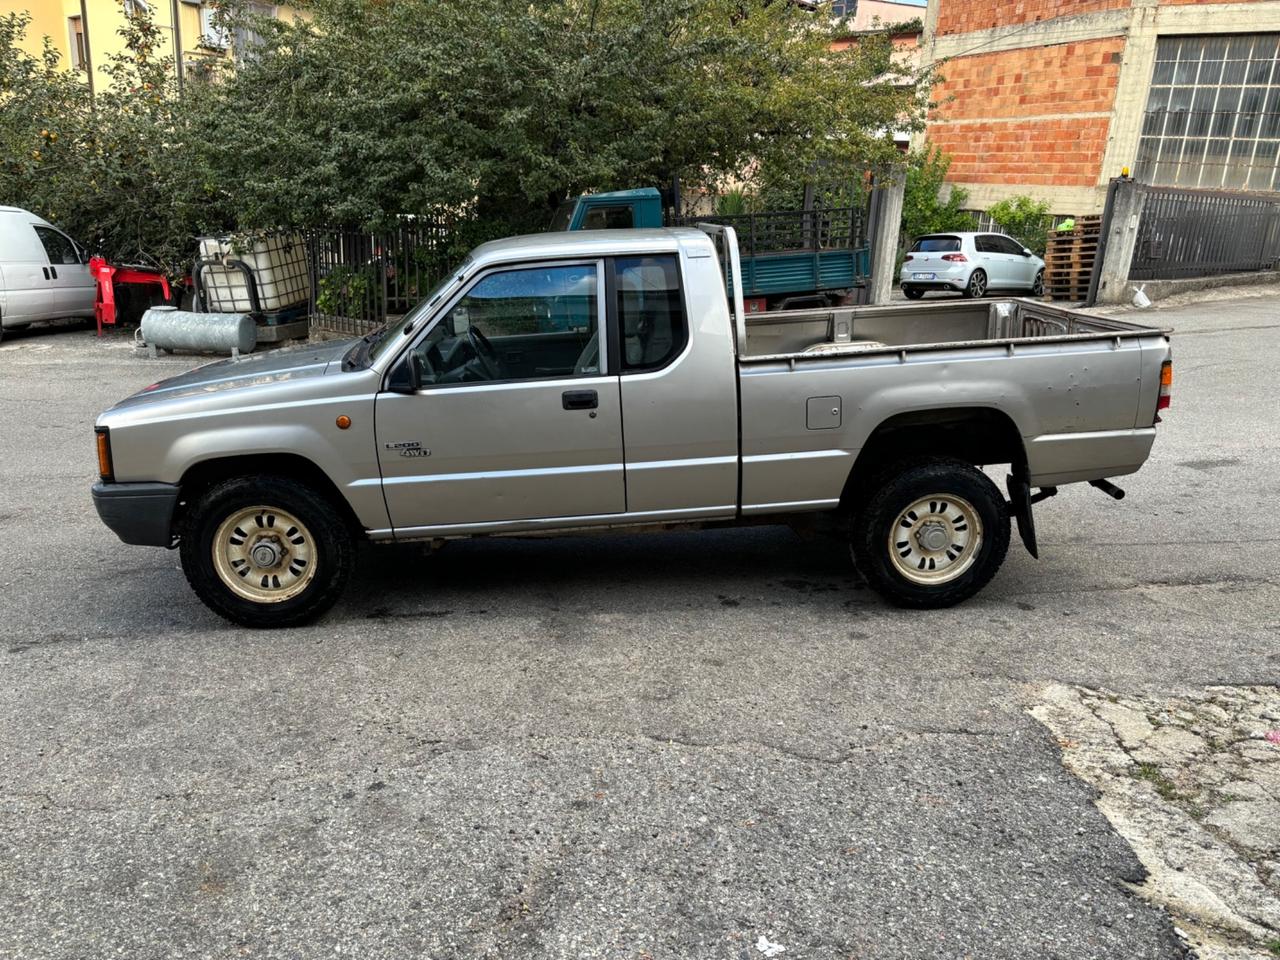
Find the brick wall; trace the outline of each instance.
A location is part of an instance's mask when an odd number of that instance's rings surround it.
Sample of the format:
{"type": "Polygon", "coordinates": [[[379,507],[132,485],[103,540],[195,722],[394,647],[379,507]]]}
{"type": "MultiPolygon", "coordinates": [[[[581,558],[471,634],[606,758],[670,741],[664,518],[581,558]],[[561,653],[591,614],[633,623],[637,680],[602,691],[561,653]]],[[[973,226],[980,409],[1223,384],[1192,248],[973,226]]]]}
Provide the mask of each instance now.
{"type": "MultiPolygon", "coordinates": [[[[1053,19],[1059,17],[1098,12],[1129,7],[1132,0],[939,0],[940,4],[937,26],[937,35],[961,33],[1053,19]]],[[[1184,2],[1201,2],[1201,0],[1184,0],[1184,2]]]]}
{"type": "Polygon", "coordinates": [[[952,164],[947,179],[952,182],[1063,186],[1092,186],[1097,184],[1107,139],[1109,117],[999,122],[979,122],[930,126],[927,140],[951,156],[952,164]]]}
{"type": "Polygon", "coordinates": [[[942,66],[943,82],[935,86],[932,98],[939,103],[933,119],[1026,117],[1030,115],[1108,111],[1113,105],[1125,42],[1122,36],[1097,40],[961,57],[942,66]]]}
{"type": "Polygon", "coordinates": [[[930,118],[926,138],[953,157],[948,180],[965,183],[1015,183],[1028,185],[1091,186],[1098,182],[1108,134],[1109,115],[1115,99],[1125,38],[1113,37],[1045,47],[1035,47],[962,57],[943,66],[944,79],[933,91],[939,105],[930,118]]]}

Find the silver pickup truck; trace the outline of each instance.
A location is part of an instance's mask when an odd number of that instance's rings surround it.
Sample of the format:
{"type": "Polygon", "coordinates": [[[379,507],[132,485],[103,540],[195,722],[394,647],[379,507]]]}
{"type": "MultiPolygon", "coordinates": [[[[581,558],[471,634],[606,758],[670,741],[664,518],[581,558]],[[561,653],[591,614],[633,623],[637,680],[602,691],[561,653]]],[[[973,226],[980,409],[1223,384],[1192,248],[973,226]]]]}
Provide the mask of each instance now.
{"type": "Polygon", "coordinates": [[[743,311],[735,236],[725,227],[596,231],[522,237],[482,245],[409,315],[362,340],[323,343],[213,363],[147,388],[100,415],[96,427],[101,480],[91,492],[101,518],[126,543],[178,548],[191,587],[213,610],[244,626],[284,626],[314,619],[336,601],[350,575],[358,540],[401,541],[664,526],[818,522],[850,543],[855,563],[872,586],[892,602],[909,607],[951,606],[981,590],[1005,559],[1013,519],[1033,556],[1036,550],[1032,505],[1068,483],[1089,482],[1118,497],[1108,479],[1138,470],[1149,454],[1173,376],[1166,332],[1024,300],[992,300],[752,314],[743,311]],[[1007,464],[1007,496],[978,468],[1007,464]]]}

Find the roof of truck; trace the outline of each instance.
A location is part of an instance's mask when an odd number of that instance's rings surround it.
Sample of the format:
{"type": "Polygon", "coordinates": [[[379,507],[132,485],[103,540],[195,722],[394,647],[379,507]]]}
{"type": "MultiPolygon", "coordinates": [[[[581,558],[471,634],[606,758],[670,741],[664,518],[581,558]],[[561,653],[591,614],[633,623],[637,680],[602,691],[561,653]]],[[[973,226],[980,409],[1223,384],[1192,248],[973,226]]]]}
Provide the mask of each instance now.
{"type": "Polygon", "coordinates": [[[600,193],[584,194],[579,200],[604,201],[661,198],[661,192],[652,186],[600,193]]]}
{"type": "Polygon", "coordinates": [[[611,229],[533,234],[513,237],[482,244],[472,252],[474,265],[535,258],[596,257],[610,255],[637,255],[646,253],[673,252],[689,244],[710,245],[710,239],[699,230],[692,228],[663,228],[659,229],[611,229]]]}

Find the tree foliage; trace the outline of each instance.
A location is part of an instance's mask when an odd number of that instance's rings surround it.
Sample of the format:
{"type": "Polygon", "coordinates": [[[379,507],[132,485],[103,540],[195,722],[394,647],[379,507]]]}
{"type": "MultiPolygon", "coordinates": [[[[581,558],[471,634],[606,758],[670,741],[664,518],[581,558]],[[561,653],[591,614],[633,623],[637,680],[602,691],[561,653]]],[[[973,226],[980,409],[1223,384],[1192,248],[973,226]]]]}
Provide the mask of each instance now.
{"type": "Polygon", "coordinates": [[[31,58],[17,46],[28,21],[26,13],[0,16],[0,202],[27,208],[63,226],[84,243],[106,250],[123,262],[150,261],[176,274],[190,257],[191,237],[218,220],[197,151],[190,150],[189,114],[177,96],[172,68],[162,54],[160,33],[148,16],[128,17],[122,30],[128,51],[107,64],[111,83],[93,99],[80,74],[59,69],[58,58],[46,40],[42,57],[31,58]]]}
{"type": "Polygon", "coordinates": [[[752,194],[817,175],[850,182],[864,170],[900,162],[887,130],[917,127],[927,100],[928,77],[907,75],[895,61],[889,36],[868,36],[847,51],[829,49],[836,28],[829,18],[777,0],[529,0],[310,0],[304,17],[287,23],[258,18],[225,0],[225,17],[257,40],[236,50],[234,67],[204,83],[189,78],[182,98],[147,14],[127,20],[128,55],[113,65],[111,87],[92,100],[76,75],[58,70],[52,51],[33,59],[16,47],[25,19],[13,14],[0,21],[0,201],[33,209],[122,259],[154,257],[172,268],[189,255],[192,236],[216,230],[254,231],[338,223],[375,227],[408,215],[454,220],[467,240],[543,227],[558,200],[581,191],[666,183],[675,174],[688,186],[739,182],[752,194]]]}
{"type": "Polygon", "coordinates": [[[945,180],[951,162],[949,157],[939,149],[926,145],[923,149],[910,152],[906,174],[900,244],[904,252],[918,236],[936,232],[973,230],[976,226],[973,216],[963,209],[968,201],[968,193],[962,187],[946,186],[945,180]]]}
{"type": "Polygon", "coordinates": [[[1008,234],[1018,240],[1038,256],[1044,256],[1047,244],[1047,238],[1052,219],[1049,213],[1049,204],[1045,201],[1038,201],[1028,196],[1020,195],[999,201],[987,210],[989,216],[1008,234]]]}

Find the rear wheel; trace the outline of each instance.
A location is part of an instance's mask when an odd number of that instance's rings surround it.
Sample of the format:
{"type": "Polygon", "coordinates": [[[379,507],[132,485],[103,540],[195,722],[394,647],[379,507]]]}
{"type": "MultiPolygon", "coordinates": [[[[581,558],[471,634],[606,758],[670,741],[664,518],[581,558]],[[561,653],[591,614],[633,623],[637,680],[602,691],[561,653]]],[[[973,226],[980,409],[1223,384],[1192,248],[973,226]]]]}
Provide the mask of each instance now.
{"type": "Polygon", "coordinates": [[[923,289],[904,285],[902,288],[902,292],[907,299],[914,300],[918,300],[922,298],[925,292],[923,289]]]}
{"type": "Polygon", "coordinates": [[[971,275],[967,284],[963,292],[965,297],[974,298],[979,298],[986,295],[988,288],[988,278],[984,271],[980,269],[976,269],[971,275]]]}
{"type": "Polygon", "coordinates": [[[229,621],[248,627],[282,627],[303,624],[323,614],[339,598],[354,565],[354,542],[350,531],[331,503],[300,482],[285,477],[235,478],[214,486],[193,505],[182,532],[180,550],[184,572],[194,591],[206,605],[229,621]]]}
{"type": "Polygon", "coordinates": [[[886,474],[853,522],[852,552],[859,570],[877,592],[896,605],[917,608],[939,608],[955,605],[979,592],[997,572],[1006,556],[1010,535],[1008,506],[998,489],[985,474],[963,461],[941,458],[908,463],[886,474]]]}

